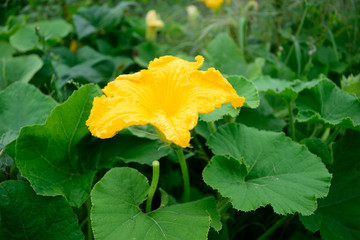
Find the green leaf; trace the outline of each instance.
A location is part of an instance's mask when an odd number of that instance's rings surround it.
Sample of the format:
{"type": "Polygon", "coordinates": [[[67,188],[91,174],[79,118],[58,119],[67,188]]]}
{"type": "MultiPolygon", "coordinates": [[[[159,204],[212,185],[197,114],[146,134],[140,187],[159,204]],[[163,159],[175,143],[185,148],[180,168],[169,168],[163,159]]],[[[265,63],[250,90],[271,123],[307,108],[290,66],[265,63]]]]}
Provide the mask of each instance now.
{"type": "Polygon", "coordinates": [[[94,173],[92,164],[79,159],[77,146],[85,136],[90,133],[85,123],[90,113],[94,97],[100,96],[100,90],[97,86],[91,85],[85,85],[77,91],[65,102],[54,109],[44,125],[39,125],[22,128],[19,136],[16,142],[16,163],[23,177],[27,178],[34,189],[38,194],[50,196],[63,195],[69,202],[73,206],[80,206],[86,199],[89,196],[91,184],[94,173]]]}
{"type": "Polygon", "coordinates": [[[346,78],[345,76],[342,77],[341,82],[341,88],[345,91],[352,94],[356,95],[359,99],[360,95],[360,74],[359,74],[355,76],[351,75],[346,78]]]}
{"type": "Polygon", "coordinates": [[[149,64],[150,61],[163,55],[164,55],[169,52],[168,47],[164,45],[160,45],[153,42],[145,42],[136,46],[135,48],[138,54],[138,55],[134,57],[134,61],[139,65],[142,67],[147,68],[149,64]]]}
{"type": "Polygon", "coordinates": [[[36,33],[35,28],[38,27],[39,29],[40,36],[44,37],[44,41],[53,40],[58,41],[68,35],[72,30],[72,26],[64,20],[58,19],[59,20],[43,21],[27,24],[10,37],[10,44],[15,48],[20,51],[25,52],[33,49],[40,48],[39,38],[36,33]],[[26,41],[23,40],[26,39],[26,41]]]}
{"type": "Polygon", "coordinates": [[[0,183],[0,210],[1,214],[0,223],[0,238],[4,239],[21,240],[25,239],[42,240],[70,240],[85,239],[80,230],[76,216],[69,205],[63,197],[45,197],[36,195],[27,182],[21,181],[8,181],[0,183]]]}
{"type": "Polygon", "coordinates": [[[215,156],[203,171],[203,177],[205,182],[226,197],[230,197],[234,207],[239,210],[250,211],[269,204],[273,207],[275,212],[281,214],[286,214],[298,212],[307,216],[316,210],[316,198],[325,197],[328,191],[331,176],[319,158],[309,152],[306,147],[292,141],[282,133],[262,131],[239,124],[232,123],[219,128],[208,140],[207,144],[216,155],[227,155],[231,157],[221,156],[215,156]]]}
{"type": "Polygon", "coordinates": [[[141,138],[131,135],[119,134],[109,139],[97,139],[90,144],[85,145],[82,151],[81,157],[85,159],[90,162],[91,161],[100,165],[104,166],[108,166],[110,169],[114,164],[115,160],[121,160],[127,163],[130,162],[135,162],[141,164],[146,164],[151,166],[153,161],[158,160],[163,157],[169,154],[172,148],[168,147],[161,147],[165,145],[162,141],[158,140],[153,140],[145,138],[141,138]]]}
{"type": "MultiPolygon", "coordinates": [[[[252,82],[241,76],[231,76],[226,78],[236,91],[239,96],[245,97],[244,107],[254,108],[258,107],[260,101],[258,92],[255,86],[252,82]]],[[[236,109],[232,108],[231,103],[223,104],[221,108],[217,108],[212,112],[208,114],[200,114],[200,119],[204,121],[209,122],[218,120],[222,118],[226,115],[230,116],[234,118],[239,114],[240,108],[236,109]]]]}
{"type": "Polygon", "coordinates": [[[260,102],[258,90],[257,89],[253,82],[248,80],[245,78],[241,76],[230,76],[227,78],[229,82],[233,87],[236,91],[239,96],[241,96],[245,97],[245,100],[244,107],[253,108],[253,109],[258,107],[260,102]]]}
{"type": "Polygon", "coordinates": [[[244,75],[247,70],[247,65],[244,59],[244,57],[240,49],[236,45],[227,33],[223,33],[216,36],[214,40],[209,44],[204,55],[205,55],[206,59],[212,67],[214,67],[224,74],[233,75],[244,75]]]}
{"type": "Polygon", "coordinates": [[[329,193],[327,197],[318,201],[319,207],[313,215],[306,217],[302,217],[301,220],[307,228],[314,232],[320,229],[320,232],[323,239],[328,240],[353,240],[360,239],[360,210],[359,206],[360,200],[360,163],[359,159],[360,153],[360,133],[352,130],[347,130],[346,134],[336,146],[334,152],[334,162],[329,169],[333,176],[329,193]]]}
{"type": "Polygon", "coordinates": [[[89,8],[80,8],[77,13],[77,14],[73,16],[73,21],[78,38],[81,39],[93,33],[106,29],[111,29],[115,27],[120,24],[122,17],[123,13],[127,7],[131,5],[136,5],[132,2],[121,2],[115,6],[110,8],[106,5],[98,6],[93,6],[89,8]]]}
{"type": "Polygon", "coordinates": [[[225,116],[229,116],[233,118],[234,118],[239,114],[240,110],[240,108],[234,109],[234,107],[232,107],[231,103],[226,103],[222,105],[221,108],[214,108],[216,109],[212,112],[208,114],[199,114],[200,120],[204,121],[209,122],[215,121],[221,119],[225,116]]]}
{"type": "Polygon", "coordinates": [[[297,97],[297,91],[292,87],[296,84],[300,82],[296,81],[290,81],[278,79],[271,78],[270,76],[263,76],[258,78],[253,81],[256,86],[257,90],[261,92],[265,92],[265,93],[280,97],[287,101],[287,102],[291,102],[293,100],[297,97]]]}
{"type": "MultiPolygon", "coordinates": [[[[275,117],[275,113],[280,110],[276,109],[276,111],[272,106],[270,101],[266,98],[264,93],[259,95],[260,99],[260,105],[255,109],[243,108],[240,113],[236,120],[236,122],[242,123],[250,127],[254,127],[262,130],[281,131],[286,126],[286,122],[279,117],[275,117]]],[[[287,114],[287,107],[286,112],[287,114]]],[[[270,97],[272,96],[267,96],[270,97]]]]}
{"type": "Polygon", "coordinates": [[[330,152],[326,144],[319,139],[317,138],[308,138],[302,140],[301,143],[306,145],[310,152],[320,157],[325,164],[331,164],[332,162],[332,157],[330,152]]]}
{"type": "Polygon", "coordinates": [[[43,65],[42,60],[36,55],[26,55],[28,56],[23,56],[11,58],[4,58],[0,59],[0,89],[4,89],[7,86],[16,81],[29,82],[35,74],[43,65]]]}
{"type": "Polygon", "coordinates": [[[35,87],[26,83],[19,82],[15,82],[0,93],[0,150],[18,137],[21,127],[44,123],[51,110],[56,106],[56,102],[50,98],[44,95],[35,87]]]}
{"type": "Polygon", "coordinates": [[[16,50],[12,47],[11,46],[11,45],[6,42],[0,41],[0,50],[1,54],[0,59],[3,58],[7,58],[12,57],[13,53],[15,53],[16,50]]]}
{"type": "Polygon", "coordinates": [[[337,87],[334,83],[329,80],[323,79],[314,84],[303,89],[296,100],[296,105],[299,110],[297,117],[297,121],[302,122],[322,123],[332,126],[340,126],[350,128],[360,129],[360,102],[355,96],[345,92],[337,87]]]}
{"type": "Polygon", "coordinates": [[[112,168],[94,187],[91,194],[91,198],[93,205],[91,211],[91,219],[95,238],[99,240],[105,239],[110,240],[114,239],[118,240],[123,239],[186,239],[191,240],[206,239],[210,224],[217,230],[220,230],[221,224],[218,213],[216,209],[214,198],[211,197],[188,203],[173,205],[155,210],[149,213],[143,213],[139,206],[144,201],[149,190],[149,185],[147,179],[135,169],[127,168],[112,168]]]}

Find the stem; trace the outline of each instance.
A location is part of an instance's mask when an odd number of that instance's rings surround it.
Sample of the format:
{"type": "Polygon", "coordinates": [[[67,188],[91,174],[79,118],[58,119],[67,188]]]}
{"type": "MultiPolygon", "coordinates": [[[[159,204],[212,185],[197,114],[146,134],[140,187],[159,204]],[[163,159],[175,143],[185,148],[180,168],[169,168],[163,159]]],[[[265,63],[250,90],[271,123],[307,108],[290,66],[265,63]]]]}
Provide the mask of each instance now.
{"type": "Polygon", "coordinates": [[[256,240],[264,240],[268,237],[275,231],[280,227],[289,219],[293,216],[291,215],[287,215],[289,216],[285,216],[280,219],[264,233],[256,240]]]}
{"type": "Polygon", "coordinates": [[[151,184],[147,199],[146,206],[146,213],[150,212],[151,210],[152,204],[152,200],[156,190],[159,179],[160,168],[160,164],[159,161],[153,161],[152,165],[153,167],[153,175],[151,184]]]}
{"type": "Polygon", "coordinates": [[[321,137],[321,140],[324,142],[326,142],[329,136],[331,128],[330,130],[329,126],[328,128],[326,128],[321,137]]]}
{"type": "Polygon", "coordinates": [[[332,142],[333,142],[339,133],[341,129],[340,127],[337,127],[330,136],[326,139],[325,143],[326,145],[330,145],[331,143],[332,142]]]}
{"type": "Polygon", "coordinates": [[[188,170],[185,158],[183,152],[182,148],[178,147],[175,148],[175,149],[180,165],[182,173],[184,185],[184,201],[187,202],[190,200],[190,183],[188,170]]]}
{"type": "Polygon", "coordinates": [[[214,122],[208,122],[208,127],[211,134],[213,134],[216,130],[216,126],[214,122]]]}
{"type": "Polygon", "coordinates": [[[221,236],[223,240],[229,240],[229,234],[228,229],[227,220],[224,220],[223,218],[222,225],[222,230],[221,228],[220,236],[221,236]]]}
{"type": "MultiPolygon", "coordinates": [[[[91,226],[91,222],[88,218],[87,223],[87,239],[89,240],[93,240],[93,235],[91,226]]],[[[85,202],[88,215],[87,218],[91,217],[90,216],[91,206],[90,196],[86,202],[85,202]]]]}
{"type": "Polygon", "coordinates": [[[294,122],[293,115],[292,102],[288,102],[290,103],[287,103],[288,107],[289,119],[289,132],[290,136],[294,141],[296,140],[295,137],[295,124],[294,122]]]}

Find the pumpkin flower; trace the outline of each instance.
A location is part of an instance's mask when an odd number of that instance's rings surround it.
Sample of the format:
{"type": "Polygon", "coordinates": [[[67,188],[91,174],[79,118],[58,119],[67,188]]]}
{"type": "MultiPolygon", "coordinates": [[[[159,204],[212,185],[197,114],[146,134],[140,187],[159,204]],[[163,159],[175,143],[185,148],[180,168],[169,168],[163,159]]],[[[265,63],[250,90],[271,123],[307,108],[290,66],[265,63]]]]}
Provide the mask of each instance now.
{"type": "Polygon", "coordinates": [[[164,23],[158,18],[155,10],[150,10],[147,14],[145,19],[146,21],[147,28],[146,31],[146,39],[149,41],[153,41],[156,39],[156,35],[157,29],[164,26],[164,23]]]}
{"type": "Polygon", "coordinates": [[[224,0],[203,0],[205,4],[208,8],[210,8],[214,10],[216,10],[220,9],[222,4],[224,0]]]}
{"type": "Polygon", "coordinates": [[[117,132],[128,126],[151,124],[165,137],[167,142],[171,142],[184,148],[189,146],[190,138],[190,130],[196,126],[199,113],[204,114],[212,112],[217,107],[221,107],[222,104],[230,102],[234,108],[241,107],[245,101],[245,97],[239,97],[231,85],[221,74],[221,73],[213,68],[203,71],[197,70],[202,66],[204,59],[201,55],[195,58],[196,62],[191,62],[172,56],[163,56],[150,62],[148,69],[132,74],[118,76],[114,81],[109,83],[103,90],[104,95],[95,98],[89,118],[86,123],[93,135],[102,138],[110,138],[117,134],[117,132]]]}

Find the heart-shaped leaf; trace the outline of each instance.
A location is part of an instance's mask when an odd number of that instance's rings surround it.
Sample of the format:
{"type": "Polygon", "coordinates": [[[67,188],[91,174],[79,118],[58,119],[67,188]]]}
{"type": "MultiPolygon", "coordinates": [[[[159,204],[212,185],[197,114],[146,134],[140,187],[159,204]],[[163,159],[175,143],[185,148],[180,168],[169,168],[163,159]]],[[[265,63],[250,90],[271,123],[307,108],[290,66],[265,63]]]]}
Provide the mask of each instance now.
{"type": "Polygon", "coordinates": [[[26,83],[19,82],[15,82],[0,93],[0,150],[18,137],[21,127],[44,123],[51,110],[56,106],[56,102],[50,98],[44,95],[35,87],[26,83]]]}
{"type": "Polygon", "coordinates": [[[91,194],[91,198],[93,205],[91,212],[91,219],[95,238],[99,240],[105,239],[110,240],[114,239],[119,240],[124,239],[183,239],[192,240],[207,239],[207,234],[209,230],[210,224],[217,230],[221,230],[221,224],[219,220],[219,215],[216,209],[214,198],[211,197],[188,203],[173,205],[166,207],[147,213],[143,213],[139,205],[144,201],[149,190],[149,186],[146,177],[134,169],[128,168],[112,168],[94,187],[91,194]]]}
{"type": "Polygon", "coordinates": [[[298,212],[308,216],[316,210],[316,198],[325,197],[328,191],[331,176],[319,158],[309,152],[306,147],[292,141],[282,133],[263,131],[233,123],[220,128],[208,139],[207,144],[216,155],[227,155],[231,157],[221,156],[215,156],[203,172],[204,181],[223,195],[230,198],[233,205],[236,209],[247,211],[254,210],[262,206],[271,205],[276,213],[285,214],[298,212]]]}
{"type": "Polygon", "coordinates": [[[26,181],[5,181],[0,184],[0,211],[1,215],[0,222],[0,238],[4,239],[21,240],[25,239],[42,240],[80,240],[85,238],[79,228],[77,219],[67,201],[62,197],[46,197],[37,195],[26,181]]]}
{"type": "Polygon", "coordinates": [[[44,125],[39,125],[27,127],[22,129],[16,143],[16,163],[22,175],[29,180],[35,191],[39,194],[50,196],[63,195],[69,201],[72,206],[80,206],[86,199],[89,195],[92,179],[94,174],[93,165],[80,159],[76,147],[79,143],[89,132],[85,122],[88,118],[94,97],[100,95],[100,91],[99,87],[92,85],[85,85],[77,91],[64,103],[54,109],[44,125]]]}

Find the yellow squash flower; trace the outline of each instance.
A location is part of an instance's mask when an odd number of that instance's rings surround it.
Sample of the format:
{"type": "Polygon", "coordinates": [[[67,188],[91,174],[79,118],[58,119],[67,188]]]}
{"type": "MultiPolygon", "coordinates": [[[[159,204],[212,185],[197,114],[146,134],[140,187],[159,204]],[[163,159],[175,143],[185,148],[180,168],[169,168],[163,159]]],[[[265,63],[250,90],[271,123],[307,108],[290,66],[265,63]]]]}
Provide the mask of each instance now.
{"type": "Polygon", "coordinates": [[[216,10],[220,9],[221,6],[224,0],[202,0],[206,3],[204,4],[209,8],[216,10]]]}
{"type": "Polygon", "coordinates": [[[150,10],[147,14],[145,18],[146,23],[147,27],[146,34],[146,39],[150,41],[154,41],[156,38],[156,33],[157,29],[164,26],[164,23],[158,17],[155,10],[150,10]]]}
{"type": "Polygon", "coordinates": [[[170,142],[172,142],[184,148],[189,146],[190,138],[190,130],[196,126],[199,113],[206,114],[225,103],[230,102],[234,108],[241,107],[245,101],[245,97],[239,97],[231,85],[221,74],[221,73],[213,68],[203,71],[198,70],[202,65],[204,60],[202,56],[195,57],[196,62],[189,62],[179,58],[171,56],[163,56],[150,62],[148,69],[132,74],[118,76],[114,81],[109,83],[103,90],[104,95],[95,98],[89,118],[86,123],[93,135],[102,138],[111,138],[124,128],[133,125],[140,125],[151,124],[157,128],[165,137],[170,142]]]}

